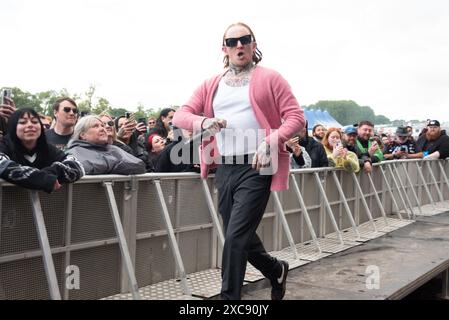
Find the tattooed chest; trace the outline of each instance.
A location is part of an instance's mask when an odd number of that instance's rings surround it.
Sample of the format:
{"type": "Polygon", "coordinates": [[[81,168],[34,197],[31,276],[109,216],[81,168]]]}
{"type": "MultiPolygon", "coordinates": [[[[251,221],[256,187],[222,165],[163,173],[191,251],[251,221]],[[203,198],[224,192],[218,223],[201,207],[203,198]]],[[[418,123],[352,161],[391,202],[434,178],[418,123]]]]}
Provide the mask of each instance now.
{"type": "Polygon", "coordinates": [[[233,87],[240,87],[248,85],[250,80],[250,75],[248,74],[243,74],[241,75],[229,75],[225,76],[225,81],[226,85],[233,87]]]}

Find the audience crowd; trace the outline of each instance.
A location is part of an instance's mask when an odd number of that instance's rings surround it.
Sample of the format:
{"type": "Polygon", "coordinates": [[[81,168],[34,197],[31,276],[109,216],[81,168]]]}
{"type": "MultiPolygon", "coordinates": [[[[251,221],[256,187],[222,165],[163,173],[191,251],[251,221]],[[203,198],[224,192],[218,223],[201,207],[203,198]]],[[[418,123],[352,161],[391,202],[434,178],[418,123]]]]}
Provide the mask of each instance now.
{"type": "MultiPolygon", "coordinates": [[[[157,119],[152,117],[136,121],[134,114],[130,113],[114,118],[107,114],[81,116],[76,103],[72,98],[60,97],[53,106],[53,118],[39,114],[31,108],[17,108],[11,98],[5,97],[0,109],[0,177],[23,187],[51,192],[60,188],[62,183],[74,182],[84,175],[113,174],[138,174],[148,172],[199,172],[198,152],[193,141],[191,131],[178,129],[171,124],[176,109],[171,108],[163,109],[157,119]]],[[[307,121],[304,128],[288,141],[285,146],[290,155],[291,169],[326,167],[330,166],[344,169],[349,172],[371,172],[373,163],[389,160],[404,159],[444,159],[449,157],[449,138],[437,120],[429,120],[416,141],[412,134],[414,129],[410,126],[398,127],[395,134],[376,134],[373,123],[366,121],[344,128],[327,128],[321,124],[315,124],[309,136],[307,121]]]]}

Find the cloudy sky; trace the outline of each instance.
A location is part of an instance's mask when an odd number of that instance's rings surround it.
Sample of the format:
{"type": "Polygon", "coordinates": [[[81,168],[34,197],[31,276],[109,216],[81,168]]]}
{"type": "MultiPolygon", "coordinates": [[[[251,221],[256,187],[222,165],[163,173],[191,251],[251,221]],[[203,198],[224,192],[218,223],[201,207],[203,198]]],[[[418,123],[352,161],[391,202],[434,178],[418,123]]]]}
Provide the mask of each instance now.
{"type": "Polygon", "coordinates": [[[300,104],[308,105],[321,100],[353,100],[359,104],[372,107],[377,114],[383,114],[392,119],[422,119],[433,118],[449,121],[449,0],[313,0],[230,0],[224,1],[202,0],[172,0],[156,1],[134,0],[1,0],[0,18],[1,52],[0,86],[16,86],[31,92],[67,88],[69,92],[82,93],[93,83],[97,88],[97,94],[108,99],[114,107],[131,106],[141,103],[147,108],[157,108],[183,104],[202,81],[222,70],[221,38],[226,27],[233,22],[243,21],[252,27],[264,57],[261,64],[279,71],[291,85],[300,104]]]}

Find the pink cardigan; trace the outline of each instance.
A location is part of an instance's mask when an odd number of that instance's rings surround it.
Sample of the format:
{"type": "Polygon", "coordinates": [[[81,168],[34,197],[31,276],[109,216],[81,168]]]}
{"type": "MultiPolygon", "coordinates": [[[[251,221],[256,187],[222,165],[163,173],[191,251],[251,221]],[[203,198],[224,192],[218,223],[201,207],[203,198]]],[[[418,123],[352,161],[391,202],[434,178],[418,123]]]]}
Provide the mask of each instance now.
{"type": "MultiPolygon", "coordinates": [[[[285,148],[285,142],[300,130],[305,125],[304,114],[292,92],[289,85],[281,75],[275,71],[257,65],[253,71],[250,83],[250,101],[260,127],[266,130],[266,141],[270,144],[271,150],[278,150],[277,163],[271,185],[271,191],[288,189],[289,155],[285,148]]],[[[188,102],[174,113],[173,124],[178,127],[195,131],[201,129],[201,124],[205,117],[209,118],[214,117],[213,106],[213,97],[223,74],[220,74],[204,82],[194,93],[188,102]]],[[[200,148],[201,178],[207,178],[208,169],[215,166],[216,159],[220,157],[214,137],[204,140],[200,148]]],[[[272,153],[273,160],[276,160],[272,153]]]]}

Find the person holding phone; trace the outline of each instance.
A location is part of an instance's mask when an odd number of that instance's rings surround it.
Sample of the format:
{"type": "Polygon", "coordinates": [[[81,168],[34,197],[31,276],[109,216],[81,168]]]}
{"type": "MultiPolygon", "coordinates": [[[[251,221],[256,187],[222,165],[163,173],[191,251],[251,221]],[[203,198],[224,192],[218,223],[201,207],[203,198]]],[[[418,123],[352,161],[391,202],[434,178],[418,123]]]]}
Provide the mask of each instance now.
{"type": "Polygon", "coordinates": [[[342,168],[348,172],[358,172],[360,169],[358,158],[354,152],[348,151],[348,149],[343,146],[342,141],[343,135],[339,128],[329,128],[323,138],[322,143],[325,149],[329,161],[329,165],[333,167],[342,168]]]}
{"type": "Polygon", "coordinates": [[[222,260],[222,281],[221,298],[235,300],[241,299],[241,293],[247,262],[249,262],[271,281],[271,297],[274,301],[283,299],[285,293],[289,266],[286,261],[278,260],[267,253],[256,231],[264,213],[271,191],[288,189],[289,163],[289,155],[285,148],[285,143],[304,126],[304,115],[288,83],[278,72],[258,65],[262,58],[262,54],[258,48],[255,36],[249,26],[241,22],[230,25],[225,31],[222,40],[222,47],[225,71],[205,81],[194,93],[190,100],[174,114],[173,123],[176,127],[188,130],[193,130],[196,137],[201,128],[209,136],[201,142],[201,178],[207,178],[208,169],[217,168],[215,180],[219,196],[219,211],[223,219],[225,238],[222,260]],[[236,143],[242,139],[245,143],[236,143]]]}
{"type": "Polygon", "coordinates": [[[422,156],[416,152],[416,144],[414,140],[410,140],[408,131],[406,127],[398,127],[396,131],[396,139],[393,143],[386,146],[384,150],[384,157],[386,160],[401,159],[405,159],[422,158],[422,156]]]}
{"type": "Polygon", "coordinates": [[[136,157],[140,159],[146,164],[146,168],[147,172],[153,172],[154,168],[153,163],[150,158],[146,148],[145,139],[146,126],[142,123],[137,123],[135,119],[135,114],[127,112],[124,116],[117,117],[114,121],[116,132],[117,130],[117,140],[121,142],[127,146],[132,150],[132,154],[136,157]]]}
{"type": "Polygon", "coordinates": [[[372,138],[374,134],[374,124],[369,121],[361,121],[358,125],[358,137],[356,142],[358,150],[360,151],[359,158],[364,160],[364,164],[363,166],[364,172],[368,173],[372,171],[372,163],[382,162],[384,159],[383,153],[376,141],[372,138]]]}

